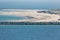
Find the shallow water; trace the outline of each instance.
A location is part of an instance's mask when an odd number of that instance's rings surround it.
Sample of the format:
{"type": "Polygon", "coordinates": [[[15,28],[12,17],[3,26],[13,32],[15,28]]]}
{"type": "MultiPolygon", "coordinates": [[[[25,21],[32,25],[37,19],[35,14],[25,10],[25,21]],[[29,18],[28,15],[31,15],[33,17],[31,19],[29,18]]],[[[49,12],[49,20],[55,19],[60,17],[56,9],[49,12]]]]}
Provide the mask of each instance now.
{"type": "Polygon", "coordinates": [[[7,20],[21,20],[26,18],[22,16],[17,16],[5,15],[0,15],[0,21],[7,20]]]}
{"type": "Polygon", "coordinates": [[[0,40],[60,40],[60,25],[0,25],[0,40]]]}

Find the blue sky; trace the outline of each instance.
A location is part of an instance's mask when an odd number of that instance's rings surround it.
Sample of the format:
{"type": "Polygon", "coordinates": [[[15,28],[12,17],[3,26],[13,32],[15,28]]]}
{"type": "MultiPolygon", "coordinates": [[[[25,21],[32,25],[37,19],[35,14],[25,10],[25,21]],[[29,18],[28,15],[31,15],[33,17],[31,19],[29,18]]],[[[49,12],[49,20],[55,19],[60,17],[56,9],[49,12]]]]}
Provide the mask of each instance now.
{"type": "Polygon", "coordinates": [[[58,0],[0,0],[1,1],[60,1],[58,0]]]}
{"type": "Polygon", "coordinates": [[[11,8],[18,7],[18,6],[23,8],[27,7],[25,8],[31,8],[29,7],[34,8],[36,5],[36,8],[40,7],[41,5],[41,7],[48,8],[60,8],[60,0],[0,0],[0,8],[9,8],[9,6],[13,7],[11,8]],[[21,6],[19,6],[19,5],[20,5],[21,6]],[[23,7],[23,6],[24,6],[25,7],[23,7]],[[52,7],[50,7],[50,6],[51,6],[52,7]],[[39,6],[39,5],[40,5],[40,6],[39,6]]]}
{"type": "Polygon", "coordinates": [[[0,2],[15,2],[13,1],[20,2],[60,2],[60,0],[0,0],[0,2]]]}

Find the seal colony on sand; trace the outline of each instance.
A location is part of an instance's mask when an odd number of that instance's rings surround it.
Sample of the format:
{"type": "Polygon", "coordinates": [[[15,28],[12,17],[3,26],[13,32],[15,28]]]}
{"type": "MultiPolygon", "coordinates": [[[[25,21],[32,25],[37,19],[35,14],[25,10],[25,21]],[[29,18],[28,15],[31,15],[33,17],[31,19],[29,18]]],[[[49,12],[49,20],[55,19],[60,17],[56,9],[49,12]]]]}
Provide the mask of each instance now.
{"type": "Polygon", "coordinates": [[[17,17],[22,16],[26,18],[27,19],[19,20],[8,20],[0,21],[1,22],[60,22],[60,11],[54,10],[33,10],[29,9],[31,10],[25,9],[27,10],[23,9],[2,9],[2,12],[0,9],[0,15],[4,15],[15,16],[19,16],[17,17]]]}

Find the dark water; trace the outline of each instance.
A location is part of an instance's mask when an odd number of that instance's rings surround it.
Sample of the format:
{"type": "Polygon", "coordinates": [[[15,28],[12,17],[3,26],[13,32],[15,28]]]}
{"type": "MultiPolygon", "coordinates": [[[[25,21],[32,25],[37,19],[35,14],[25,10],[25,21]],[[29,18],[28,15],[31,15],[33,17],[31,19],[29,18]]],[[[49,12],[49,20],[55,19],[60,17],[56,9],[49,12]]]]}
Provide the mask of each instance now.
{"type": "Polygon", "coordinates": [[[0,40],[60,40],[60,25],[0,25],[0,40]]]}

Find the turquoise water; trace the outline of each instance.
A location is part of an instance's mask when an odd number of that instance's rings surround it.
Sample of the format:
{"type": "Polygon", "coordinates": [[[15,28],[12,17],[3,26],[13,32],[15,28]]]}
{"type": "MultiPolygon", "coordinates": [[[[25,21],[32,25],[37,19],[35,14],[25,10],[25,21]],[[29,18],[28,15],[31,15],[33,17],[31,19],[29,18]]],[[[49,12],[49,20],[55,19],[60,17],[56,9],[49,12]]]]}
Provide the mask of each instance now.
{"type": "Polygon", "coordinates": [[[18,17],[20,16],[16,16],[6,15],[0,15],[0,21],[7,20],[21,20],[26,18],[22,16],[18,17]]]}
{"type": "Polygon", "coordinates": [[[60,40],[60,25],[0,25],[0,40],[60,40]]]}

